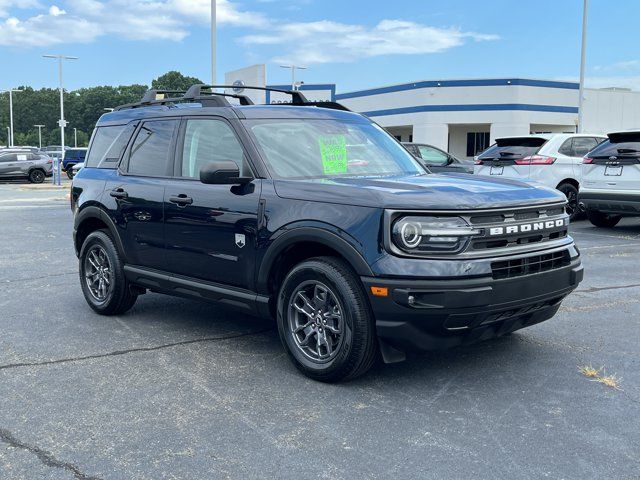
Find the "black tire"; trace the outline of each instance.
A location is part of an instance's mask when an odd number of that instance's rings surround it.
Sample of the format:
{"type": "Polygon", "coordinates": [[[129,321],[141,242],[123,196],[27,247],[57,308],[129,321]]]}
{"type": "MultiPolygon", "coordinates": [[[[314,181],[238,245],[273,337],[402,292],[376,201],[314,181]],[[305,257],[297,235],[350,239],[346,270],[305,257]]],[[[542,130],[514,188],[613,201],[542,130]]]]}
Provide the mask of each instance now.
{"type": "Polygon", "coordinates": [[[570,215],[570,220],[573,221],[577,219],[580,215],[580,211],[578,207],[578,189],[573,184],[569,183],[564,183],[560,185],[556,188],[566,196],[568,202],[566,208],[567,213],[570,215]]]}
{"type": "Polygon", "coordinates": [[[39,184],[44,182],[46,176],[44,171],[39,169],[35,169],[30,172],[29,173],[28,179],[31,183],[35,183],[39,184]]]}
{"type": "MultiPolygon", "coordinates": [[[[123,263],[113,241],[107,232],[103,230],[97,230],[88,235],[81,247],[79,258],[79,271],[81,287],[86,301],[93,310],[102,315],[116,315],[124,313],[132,307],[137,300],[137,296],[124,274],[123,263]],[[110,278],[103,298],[94,291],[87,277],[96,278],[92,273],[93,266],[89,257],[95,258],[92,252],[100,256],[102,251],[109,270],[108,274],[110,278]]],[[[103,285],[108,282],[103,281],[103,285]]]]}
{"type": "MultiPolygon", "coordinates": [[[[378,347],[374,319],[360,280],[345,261],[332,257],[318,257],[300,263],[289,272],[282,284],[278,298],[277,321],[280,338],[290,358],[298,369],[307,376],[315,380],[326,382],[334,382],[354,378],[363,374],[371,368],[376,360],[378,347]],[[331,344],[333,352],[325,358],[312,358],[313,354],[300,345],[300,333],[310,338],[314,333],[307,333],[308,327],[297,334],[293,331],[300,317],[307,322],[317,322],[318,327],[314,330],[318,351],[321,350],[320,340],[323,334],[325,345],[331,344]],[[302,298],[298,294],[308,288],[314,288],[314,294],[316,285],[321,291],[326,287],[324,308],[331,310],[332,314],[326,313],[314,303],[316,310],[310,315],[303,313],[292,304],[302,298]],[[326,319],[332,317],[338,323],[328,327],[326,319]],[[333,330],[336,324],[341,332],[339,336],[333,330]],[[341,314],[336,315],[335,305],[341,314]],[[321,324],[321,318],[324,323],[324,330],[321,324]],[[309,320],[315,316],[316,320],[309,320]]],[[[308,349],[314,349],[312,344],[308,349]]],[[[322,347],[328,352],[328,347],[322,347]]]]}
{"type": "Polygon", "coordinates": [[[594,226],[602,228],[610,228],[614,227],[619,223],[623,216],[617,215],[613,215],[607,214],[597,211],[587,211],[587,215],[588,219],[594,226]]]}
{"type": "Polygon", "coordinates": [[[66,174],[69,179],[72,180],[74,176],[73,170],[72,168],[68,168],[66,171],[66,174]]]}

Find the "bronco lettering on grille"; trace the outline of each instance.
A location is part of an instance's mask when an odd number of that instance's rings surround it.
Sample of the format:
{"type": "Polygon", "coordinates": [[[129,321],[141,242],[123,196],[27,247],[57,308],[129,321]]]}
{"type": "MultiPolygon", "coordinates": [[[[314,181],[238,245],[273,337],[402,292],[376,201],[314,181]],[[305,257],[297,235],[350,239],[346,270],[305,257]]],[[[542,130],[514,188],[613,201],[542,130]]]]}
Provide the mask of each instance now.
{"type": "Polygon", "coordinates": [[[514,225],[503,227],[494,227],[489,229],[489,236],[499,235],[521,233],[536,231],[540,231],[565,226],[568,221],[565,219],[559,219],[555,220],[545,221],[525,224],[514,225]]]}

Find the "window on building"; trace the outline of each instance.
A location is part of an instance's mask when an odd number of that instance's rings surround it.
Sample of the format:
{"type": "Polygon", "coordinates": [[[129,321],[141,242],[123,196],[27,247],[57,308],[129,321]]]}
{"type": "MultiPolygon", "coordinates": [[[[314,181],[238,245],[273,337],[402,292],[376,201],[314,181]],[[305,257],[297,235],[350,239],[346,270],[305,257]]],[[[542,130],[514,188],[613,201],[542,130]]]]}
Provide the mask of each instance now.
{"type": "Polygon", "coordinates": [[[489,145],[489,132],[467,132],[467,140],[466,157],[472,157],[485,150],[489,145]]]}

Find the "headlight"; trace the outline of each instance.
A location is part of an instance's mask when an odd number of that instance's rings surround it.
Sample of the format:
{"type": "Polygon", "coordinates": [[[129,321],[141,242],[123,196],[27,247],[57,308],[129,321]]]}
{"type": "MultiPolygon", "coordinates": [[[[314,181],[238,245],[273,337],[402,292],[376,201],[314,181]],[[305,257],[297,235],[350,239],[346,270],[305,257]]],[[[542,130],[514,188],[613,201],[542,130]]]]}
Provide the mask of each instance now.
{"type": "Polygon", "coordinates": [[[461,217],[439,217],[405,216],[396,220],[392,225],[392,239],[395,246],[404,252],[414,254],[449,253],[457,253],[463,250],[471,237],[480,234],[480,230],[470,227],[461,217]]]}

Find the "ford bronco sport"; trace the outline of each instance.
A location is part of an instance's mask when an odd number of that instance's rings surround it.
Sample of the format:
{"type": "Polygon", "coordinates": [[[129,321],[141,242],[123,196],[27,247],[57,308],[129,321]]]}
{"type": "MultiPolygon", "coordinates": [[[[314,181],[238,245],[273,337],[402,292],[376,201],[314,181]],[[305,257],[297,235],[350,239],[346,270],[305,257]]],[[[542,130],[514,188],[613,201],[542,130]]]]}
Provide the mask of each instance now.
{"type": "Polygon", "coordinates": [[[149,91],[139,103],[123,106],[101,117],[93,134],[85,164],[73,181],[71,201],[82,291],[90,307],[102,315],[123,314],[146,291],[213,300],[251,314],[275,317],[283,345],[298,370],[315,379],[332,382],[366,373],[379,355],[386,362],[402,360],[407,349],[440,349],[497,337],[551,318],[583,277],[579,254],[569,234],[564,195],[550,188],[460,174],[430,175],[397,141],[369,119],[332,102],[308,102],[299,91],[284,91],[292,97],[291,104],[255,105],[242,94],[218,93],[211,86],[195,85],[185,93],[149,91]]]}

